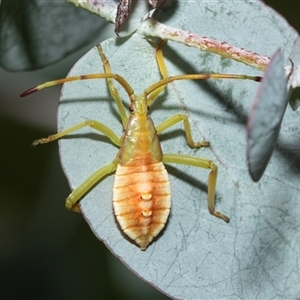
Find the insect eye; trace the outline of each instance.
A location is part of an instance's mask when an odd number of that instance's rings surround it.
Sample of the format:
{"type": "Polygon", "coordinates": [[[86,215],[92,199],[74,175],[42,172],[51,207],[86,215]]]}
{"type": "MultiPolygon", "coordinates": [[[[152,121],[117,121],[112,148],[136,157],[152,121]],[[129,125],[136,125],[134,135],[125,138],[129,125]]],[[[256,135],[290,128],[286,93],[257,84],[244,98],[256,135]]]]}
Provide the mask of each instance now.
{"type": "Polygon", "coordinates": [[[134,108],[132,104],[131,104],[129,108],[129,110],[132,114],[134,112],[134,108]]]}

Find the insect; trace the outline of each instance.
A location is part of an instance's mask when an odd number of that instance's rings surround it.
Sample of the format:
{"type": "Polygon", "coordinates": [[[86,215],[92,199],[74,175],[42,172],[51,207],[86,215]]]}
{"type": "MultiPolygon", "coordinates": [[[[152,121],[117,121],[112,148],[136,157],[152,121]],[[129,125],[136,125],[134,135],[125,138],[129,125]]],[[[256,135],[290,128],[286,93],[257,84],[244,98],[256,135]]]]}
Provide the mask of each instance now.
{"type": "Polygon", "coordinates": [[[33,145],[45,144],[63,137],[84,127],[88,126],[107,136],[111,142],[120,148],[114,160],[107,165],[102,167],[89,177],[68,196],[65,205],[69,209],[80,213],[79,201],[95,184],[99,182],[107,175],[115,172],[112,197],[114,213],[124,233],[144,250],[159,233],[167,221],[171,207],[171,190],[168,174],[163,163],[172,163],[183,164],[211,170],[208,177],[208,210],[214,216],[228,223],[230,219],[222,213],[215,210],[215,195],[217,176],[217,165],[209,159],[179,154],[163,154],[160,145],[158,134],[178,123],[183,122],[187,143],[191,148],[208,147],[209,141],[195,142],[192,137],[188,116],[181,114],[176,114],[155,127],[148,113],[149,108],[157,97],[166,87],[169,83],[179,80],[198,80],[211,78],[218,79],[245,79],[260,81],[261,77],[243,75],[227,74],[189,74],[173,76],[168,76],[162,50],[164,43],[161,43],[155,51],[158,67],[163,78],[145,89],[142,94],[136,95],[133,89],[123,77],[112,72],[110,65],[100,45],[97,48],[102,61],[105,73],[101,73],[70,77],[48,82],[30,89],[19,95],[23,97],[38,91],[44,88],[72,81],[94,79],[106,79],[111,95],[114,100],[119,111],[125,133],[120,138],[104,124],[95,120],[87,120],[60,132],[34,141],[33,145]],[[127,116],[125,108],[116,88],[113,84],[113,80],[119,82],[123,87],[128,95],[130,102],[130,115],[127,116]]]}

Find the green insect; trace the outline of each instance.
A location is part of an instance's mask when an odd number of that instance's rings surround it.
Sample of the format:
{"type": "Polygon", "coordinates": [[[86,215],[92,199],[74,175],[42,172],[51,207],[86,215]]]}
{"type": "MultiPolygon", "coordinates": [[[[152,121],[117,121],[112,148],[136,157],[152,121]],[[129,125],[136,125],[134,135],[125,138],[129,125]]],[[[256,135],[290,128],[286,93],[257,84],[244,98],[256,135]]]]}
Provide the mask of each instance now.
{"type": "Polygon", "coordinates": [[[95,120],[87,120],[46,138],[35,140],[32,145],[45,144],[63,137],[84,127],[88,126],[108,137],[119,149],[114,160],[107,165],[100,168],[75,189],[66,199],[66,207],[71,210],[81,212],[78,203],[81,199],[94,185],[98,183],[107,175],[115,172],[115,178],[113,186],[113,206],[115,216],[126,235],[138,244],[141,250],[145,250],[154,237],[162,230],[168,218],[171,207],[171,188],[168,174],[163,163],[170,163],[183,164],[210,170],[208,181],[208,209],[211,214],[229,223],[229,218],[222,213],[215,210],[215,196],[217,176],[217,165],[212,161],[208,159],[192,156],[177,154],[166,154],[162,152],[158,135],[179,122],[183,122],[187,143],[191,148],[208,147],[210,142],[194,142],[192,136],[188,117],[183,114],[176,114],[155,127],[148,113],[149,108],[157,97],[171,82],[181,80],[199,80],[211,78],[216,79],[244,79],[260,81],[262,77],[230,74],[196,74],[168,76],[162,53],[163,43],[156,49],[156,56],[158,67],[163,78],[147,88],[140,95],[136,95],[133,89],[123,77],[111,71],[110,65],[100,45],[97,48],[102,61],[105,73],[101,73],[69,77],[48,82],[30,89],[21,94],[21,98],[44,88],[73,81],[97,79],[106,79],[111,94],[118,108],[125,133],[120,138],[104,124],[95,120]],[[130,113],[128,117],[124,105],[113,83],[113,79],[119,82],[123,87],[128,95],[130,102],[130,113]]]}

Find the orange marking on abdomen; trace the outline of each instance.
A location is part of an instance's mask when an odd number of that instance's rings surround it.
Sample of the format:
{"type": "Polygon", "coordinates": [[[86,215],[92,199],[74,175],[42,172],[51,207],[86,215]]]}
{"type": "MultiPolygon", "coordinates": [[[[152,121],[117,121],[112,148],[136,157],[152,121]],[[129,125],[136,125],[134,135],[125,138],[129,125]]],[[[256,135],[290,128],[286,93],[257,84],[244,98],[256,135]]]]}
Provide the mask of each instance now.
{"type": "Polygon", "coordinates": [[[171,204],[171,194],[169,178],[166,170],[162,162],[144,165],[124,166],[119,164],[117,167],[113,189],[113,204],[116,217],[123,231],[140,246],[143,251],[156,235],[157,236],[164,226],[169,215],[171,204]]]}

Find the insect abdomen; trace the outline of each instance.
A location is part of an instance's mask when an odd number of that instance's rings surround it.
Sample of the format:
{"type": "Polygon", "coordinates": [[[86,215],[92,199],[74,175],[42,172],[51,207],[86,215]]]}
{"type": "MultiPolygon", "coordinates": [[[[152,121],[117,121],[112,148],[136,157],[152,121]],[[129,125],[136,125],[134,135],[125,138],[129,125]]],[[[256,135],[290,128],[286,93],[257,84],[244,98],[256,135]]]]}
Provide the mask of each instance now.
{"type": "Polygon", "coordinates": [[[169,178],[166,170],[162,162],[150,164],[136,163],[129,166],[123,166],[119,164],[116,171],[113,189],[113,204],[116,217],[123,231],[140,246],[141,250],[145,250],[154,237],[158,235],[166,223],[170,211],[171,203],[171,195],[169,178]]]}

